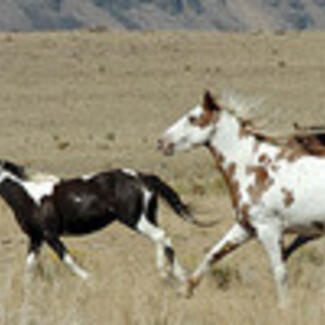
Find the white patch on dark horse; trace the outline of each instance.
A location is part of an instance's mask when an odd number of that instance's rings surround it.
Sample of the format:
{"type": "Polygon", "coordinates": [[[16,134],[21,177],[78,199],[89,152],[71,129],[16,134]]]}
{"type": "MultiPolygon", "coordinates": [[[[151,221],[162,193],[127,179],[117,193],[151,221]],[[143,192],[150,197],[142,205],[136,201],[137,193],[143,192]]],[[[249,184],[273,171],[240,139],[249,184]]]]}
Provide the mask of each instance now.
{"type": "Polygon", "coordinates": [[[60,181],[58,180],[54,180],[56,181],[48,181],[40,182],[28,181],[20,183],[22,184],[22,185],[33,200],[39,205],[40,205],[42,200],[44,197],[52,195],[54,190],[55,185],[60,181]]]}
{"type": "MultiPolygon", "coordinates": [[[[174,274],[176,278],[183,281],[186,277],[185,271],[183,269],[176,258],[172,244],[170,238],[167,237],[164,230],[161,229],[149,221],[145,213],[143,213],[140,218],[138,222],[136,227],[139,231],[147,236],[156,243],[157,251],[157,267],[160,272],[162,277],[167,277],[168,274],[165,269],[165,256],[170,264],[172,268],[172,274],[174,274]]],[[[143,202],[146,212],[149,208],[149,205],[153,195],[154,194],[144,188],[143,190],[144,192],[143,202]]]]}
{"type": "Polygon", "coordinates": [[[197,106],[168,129],[159,141],[159,147],[167,155],[204,145],[209,149],[216,161],[216,165],[226,179],[236,215],[236,222],[223,239],[213,246],[202,262],[184,284],[183,288],[186,295],[190,295],[212,264],[228,254],[251,238],[257,237],[268,255],[273,272],[280,304],[285,304],[287,295],[287,274],[285,260],[300,246],[324,233],[325,229],[325,204],[323,196],[325,189],[325,169],[324,144],[319,141],[312,141],[316,134],[308,135],[308,141],[304,141],[305,134],[294,135],[286,140],[268,136],[254,130],[252,121],[246,120],[241,111],[250,109],[249,101],[244,103],[231,96],[221,98],[217,103],[208,91],[204,96],[202,105],[197,106]],[[288,232],[298,233],[298,238],[286,249],[282,248],[283,235],[288,232]]]}
{"type": "Polygon", "coordinates": [[[47,178],[42,182],[38,179],[34,182],[27,169],[7,161],[0,161],[0,195],[10,206],[18,223],[22,230],[29,238],[29,245],[26,265],[29,270],[35,265],[41,246],[45,242],[52,248],[66,266],[75,274],[85,280],[89,277],[88,273],[76,263],[60,239],[61,235],[81,235],[96,231],[114,222],[118,221],[134,230],[147,236],[157,244],[157,265],[162,273],[164,265],[163,256],[166,256],[172,267],[172,274],[179,279],[184,280],[184,273],[176,258],[170,240],[158,225],[157,220],[157,196],[162,197],[176,213],[184,219],[195,224],[201,224],[190,213],[188,208],[181,200],[179,196],[169,185],[162,181],[159,177],[138,172],[132,172],[132,177],[124,171],[116,169],[95,174],[88,178],[83,177],[70,179],[60,179],[55,177],[47,178]]]}
{"type": "Polygon", "coordinates": [[[122,170],[124,173],[134,177],[137,177],[138,176],[136,171],[132,169],[127,168],[123,168],[122,170]]]}

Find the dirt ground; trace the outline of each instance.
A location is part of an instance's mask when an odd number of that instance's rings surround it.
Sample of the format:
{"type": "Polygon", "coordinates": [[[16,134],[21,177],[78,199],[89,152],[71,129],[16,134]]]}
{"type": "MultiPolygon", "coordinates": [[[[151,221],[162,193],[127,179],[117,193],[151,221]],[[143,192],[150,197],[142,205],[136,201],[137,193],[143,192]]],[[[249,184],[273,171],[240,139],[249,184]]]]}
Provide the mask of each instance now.
{"type": "MultiPolygon", "coordinates": [[[[227,193],[208,153],[203,148],[170,158],[162,156],[156,149],[157,137],[177,118],[200,101],[204,89],[211,89],[216,95],[224,89],[236,89],[247,95],[265,99],[257,121],[271,133],[289,133],[295,120],[303,125],[325,124],[325,86],[325,33],[260,33],[246,34],[202,32],[143,32],[85,31],[0,35],[0,156],[37,169],[66,177],[89,173],[112,167],[129,167],[156,173],[173,185],[194,208],[198,216],[204,220],[220,218],[220,224],[210,229],[199,229],[180,220],[161,204],[161,225],[171,235],[181,262],[191,271],[208,249],[224,234],[232,222],[233,214],[227,193]]],[[[84,282],[69,273],[46,247],[42,252],[41,265],[35,275],[25,273],[26,238],[19,230],[8,207],[0,200],[0,323],[33,325],[144,324],[169,325],[226,324],[323,324],[325,315],[324,279],[325,261],[324,257],[325,241],[321,240],[301,250],[288,262],[292,302],[288,309],[281,311],[276,307],[275,292],[266,257],[258,243],[251,242],[217,265],[203,282],[192,299],[188,300],[176,296],[177,282],[160,280],[155,267],[154,244],[118,224],[86,237],[64,239],[75,257],[92,275],[90,281],[84,282]]]]}

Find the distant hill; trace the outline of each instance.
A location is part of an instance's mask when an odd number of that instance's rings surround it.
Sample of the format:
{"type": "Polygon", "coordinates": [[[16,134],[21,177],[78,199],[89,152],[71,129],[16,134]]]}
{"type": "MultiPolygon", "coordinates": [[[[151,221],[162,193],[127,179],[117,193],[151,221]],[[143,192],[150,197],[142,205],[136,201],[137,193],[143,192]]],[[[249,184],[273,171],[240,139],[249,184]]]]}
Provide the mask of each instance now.
{"type": "Polygon", "coordinates": [[[244,31],[262,29],[268,30],[295,29],[299,30],[311,28],[318,29],[325,29],[325,0],[0,0],[0,30],[26,30],[69,29],[85,27],[93,28],[98,27],[129,29],[202,29],[235,30],[244,31]]]}

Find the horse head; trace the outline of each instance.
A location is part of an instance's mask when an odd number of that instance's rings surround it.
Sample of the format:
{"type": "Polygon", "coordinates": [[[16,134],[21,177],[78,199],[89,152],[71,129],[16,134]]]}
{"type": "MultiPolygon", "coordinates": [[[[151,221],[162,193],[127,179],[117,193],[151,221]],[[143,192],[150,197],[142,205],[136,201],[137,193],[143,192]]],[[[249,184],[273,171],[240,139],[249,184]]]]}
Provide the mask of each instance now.
{"type": "Polygon", "coordinates": [[[219,115],[221,108],[210,93],[208,90],[203,97],[203,103],[196,106],[188,113],[173,124],[163,135],[158,141],[158,148],[166,155],[171,155],[175,152],[186,151],[194,147],[207,144],[208,143],[216,128],[216,121],[219,115]]]}

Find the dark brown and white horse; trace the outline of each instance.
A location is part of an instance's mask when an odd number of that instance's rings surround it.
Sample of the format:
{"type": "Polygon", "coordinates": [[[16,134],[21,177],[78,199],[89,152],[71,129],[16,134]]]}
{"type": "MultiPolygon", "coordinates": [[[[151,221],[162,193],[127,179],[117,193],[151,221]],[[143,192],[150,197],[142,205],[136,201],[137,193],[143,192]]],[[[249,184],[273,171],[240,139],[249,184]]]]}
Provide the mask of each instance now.
{"type": "Polygon", "coordinates": [[[324,150],[315,150],[317,141],[317,147],[323,146],[321,139],[307,139],[308,141],[296,141],[295,145],[291,146],[292,141],[281,144],[275,139],[254,131],[251,126],[250,121],[245,118],[243,111],[250,107],[249,103],[230,95],[223,97],[217,101],[206,91],[202,104],[197,106],[179,120],[166,131],[159,142],[160,147],[166,155],[187,150],[202,145],[207,147],[215,159],[217,168],[222,174],[228,186],[235,213],[236,222],[226,235],[210,250],[201,263],[185,283],[185,293],[189,296],[199,283],[211,265],[254,237],[258,238],[268,255],[273,272],[279,298],[281,305],[286,301],[287,281],[287,272],[284,260],[297,248],[312,239],[325,234],[325,161],[324,150]],[[295,241],[286,249],[282,246],[284,233],[295,233],[299,235],[295,241]]]}
{"type": "Polygon", "coordinates": [[[88,273],[76,263],[59,237],[65,235],[82,235],[98,230],[110,224],[114,221],[118,221],[136,231],[145,235],[155,242],[157,249],[157,266],[162,275],[168,275],[165,271],[165,256],[171,266],[171,272],[177,279],[184,279],[185,273],[176,258],[171,241],[163,229],[159,228],[157,221],[157,200],[158,194],[167,202],[174,211],[184,219],[199,225],[203,225],[192,217],[187,207],[172,188],[154,175],[150,175],[127,169],[120,169],[101,172],[93,175],[70,179],[63,179],[50,175],[31,175],[27,169],[8,161],[0,161],[0,194],[11,208],[17,221],[21,228],[27,235],[30,241],[26,263],[29,270],[36,262],[43,241],[47,243],[70,269],[74,273],[84,279],[88,279],[88,273]]]}

